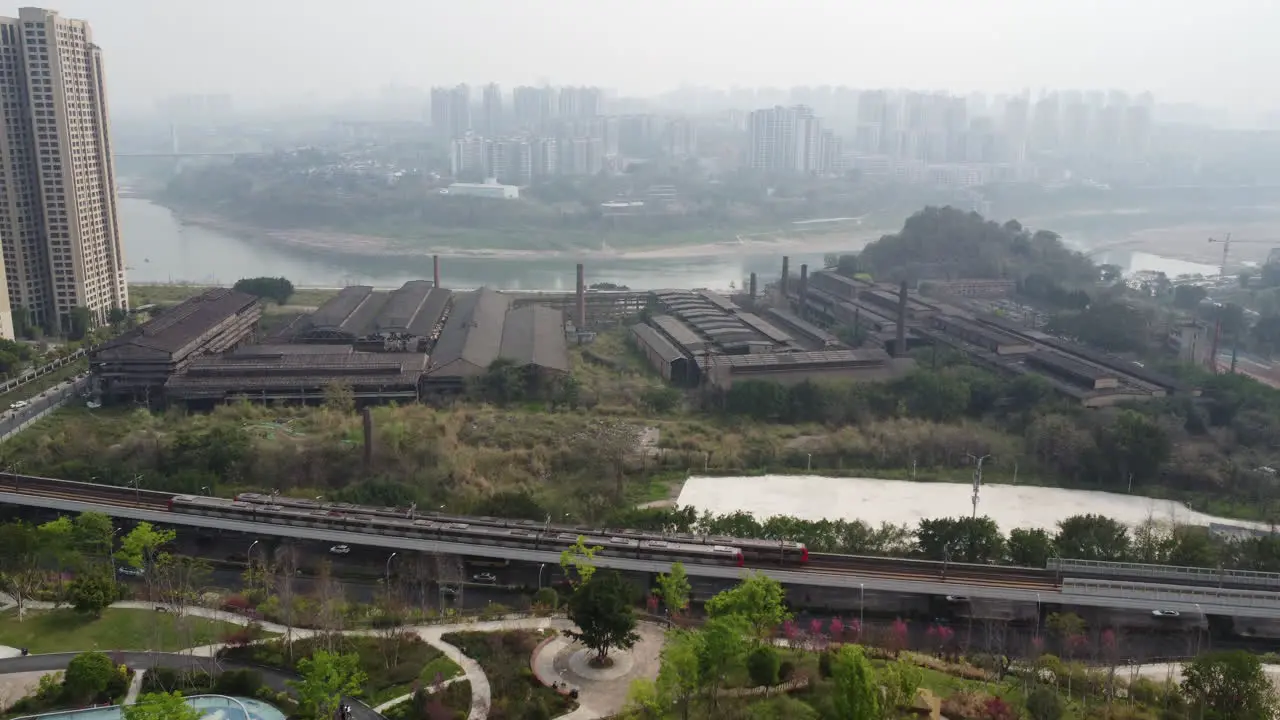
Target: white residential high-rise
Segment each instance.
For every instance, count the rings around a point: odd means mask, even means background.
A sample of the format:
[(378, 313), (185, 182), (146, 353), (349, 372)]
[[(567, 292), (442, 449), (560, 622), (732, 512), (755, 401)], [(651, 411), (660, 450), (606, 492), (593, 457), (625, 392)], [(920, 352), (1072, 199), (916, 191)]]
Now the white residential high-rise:
[[(111, 309), (127, 309), (128, 303), (123, 252), (117, 214), (117, 198), (109, 130), (102, 54), (86, 22), (62, 17), (55, 12), (37, 8), (21, 8), (18, 18), (0, 18), (0, 155), (0, 244), (3, 248), (7, 297), (0, 297), (0, 333), (11, 337), (13, 330), (8, 304), (23, 308), (31, 321), (56, 331), (71, 331), (80, 320), (107, 323)], [(88, 309), (88, 319), (76, 308)]]
[(487, 137), (497, 136), (504, 128), (505, 124), (502, 93), (499, 85), (495, 83), (489, 83), (483, 87), (481, 113), (480, 132)]
[(807, 106), (797, 106), (789, 108), (777, 107), (753, 111), (748, 118), (749, 147), (748, 164), (750, 168), (772, 172), (786, 172), (824, 174), (835, 171), (828, 161), (833, 157), (827, 149), (833, 147), (834, 136), (824, 132), (820, 121)]

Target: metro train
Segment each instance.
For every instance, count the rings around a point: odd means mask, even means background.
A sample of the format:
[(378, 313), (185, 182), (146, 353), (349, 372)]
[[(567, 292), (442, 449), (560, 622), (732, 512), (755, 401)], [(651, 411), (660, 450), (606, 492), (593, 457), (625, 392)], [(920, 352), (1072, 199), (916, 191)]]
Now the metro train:
[[(234, 498), (238, 501), (258, 505), (271, 505), (336, 514), (409, 519), (427, 519), (442, 523), (463, 523), (474, 526), (527, 530), (538, 533), (582, 534), (582, 529), (524, 519), (459, 516), (433, 512), (419, 513), (409, 509), (369, 506), (284, 497), (270, 494), (240, 493)], [(792, 566), (806, 564), (809, 560), (809, 551), (804, 543), (787, 540), (754, 539), (699, 535), (684, 533), (665, 534), (631, 529), (606, 529), (585, 531), (639, 541), (659, 541), (708, 546), (730, 546), (740, 549), (746, 563)]]
[(641, 539), (554, 530), (544, 533), (539, 529), (509, 528), (425, 518), (394, 517), (354, 513), (198, 496), (178, 495), (169, 500), (169, 510), (173, 512), (238, 520), (334, 530), (363, 534), (389, 535), (479, 545), (488, 545), (536, 550), (559, 550), (574, 544), (581, 535), (588, 546), (601, 546), (600, 555), (666, 562), (682, 562), (744, 566), (744, 556), (739, 547), (685, 543), (662, 539)]

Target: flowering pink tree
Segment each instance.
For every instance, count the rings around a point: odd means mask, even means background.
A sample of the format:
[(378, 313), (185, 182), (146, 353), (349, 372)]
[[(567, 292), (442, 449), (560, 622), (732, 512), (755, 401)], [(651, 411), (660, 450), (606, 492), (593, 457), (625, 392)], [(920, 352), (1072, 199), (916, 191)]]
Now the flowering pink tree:
[(837, 617), (831, 619), (828, 628), (830, 636), (833, 642), (840, 642), (844, 639), (845, 627), (843, 621)]
[(885, 639), (885, 649), (896, 655), (907, 647), (909, 636), (909, 630), (906, 622), (899, 618), (891, 625)]
[(659, 606), (659, 598), (655, 595), (651, 594), (646, 597), (646, 609), (651, 614), (656, 614)]
[(856, 642), (862, 643), (862, 623), (858, 620), (855, 619), (850, 621), (850, 622), (846, 629), (846, 634), (854, 637)]
[(1031, 643), (1032, 650), (1037, 658), (1044, 654), (1044, 648), (1045, 646), (1044, 639), (1038, 635), (1032, 638)]
[(797, 645), (797, 640), (801, 634), (798, 626), (792, 619), (787, 619), (782, 625), (782, 634), (791, 648), (795, 649)]
[(815, 650), (819, 649), (825, 645), (825, 639), (824, 626), (821, 620), (815, 618), (810, 621), (809, 634), (811, 642)]

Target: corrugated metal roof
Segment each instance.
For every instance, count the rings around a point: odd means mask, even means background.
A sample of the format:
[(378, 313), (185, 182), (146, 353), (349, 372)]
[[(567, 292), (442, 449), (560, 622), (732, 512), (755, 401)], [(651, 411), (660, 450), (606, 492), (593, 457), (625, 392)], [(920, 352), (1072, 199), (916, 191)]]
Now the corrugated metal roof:
[(104, 343), (93, 351), (93, 355), (127, 353), (130, 346), (172, 354), (178, 353), (192, 343), (232, 317), (251, 309), (259, 302), (254, 296), (224, 288), (213, 288), (164, 311), (157, 317)]
[(563, 313), (547, 306), (531, 305), (508, 311), (504, 321), (499, 356), (512, 361), (519, 365), (534, 365), (545, 368), (568, 372), (570, 368)]
[(647, 346), (665, 362), (670, 363), (683, 357), (683, 353), (665, 337), (648, 325), (640, 323), (631, 326), (631, 331), (638, 341)]
[(650, 323), (664, 333), (678, 346), (687, 351), (695, 353), (703, 350), (710, 344), (705, 341), (690, 327), (676, 318), (668, 315), (659, 315), (651, 318)]
[(499, 355), (501, 348), (504, 322), (508, 307), (508, 297), (487, 288), (482, 288), (476, 291), (458, 294), (453, 308), (432, 354), (432, 368), (440, 368), (462, 359), (478, 368), (487, 368)]

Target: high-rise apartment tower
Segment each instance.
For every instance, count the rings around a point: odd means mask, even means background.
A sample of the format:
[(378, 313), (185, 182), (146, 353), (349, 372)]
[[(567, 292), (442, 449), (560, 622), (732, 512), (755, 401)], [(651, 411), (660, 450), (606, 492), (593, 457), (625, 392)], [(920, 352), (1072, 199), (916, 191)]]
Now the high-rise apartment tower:
[[(87, 23), (40, 8), (20, 8), (18, 18), (0, 18), (0, 196), (0, 236), (7, 282), (3, 304), (25, 309), (30, 321), (64, 333), (83, 321), (106, 323), (112, 309), (127, 309), (126, 269), (118, 221), (116, 189), (109, 128), (102, 54)], [(11, 314), (5, 306), (0, 313), (5, 333), (12, 335)], [(88, 309), (88, 318), (77, 308)]]

